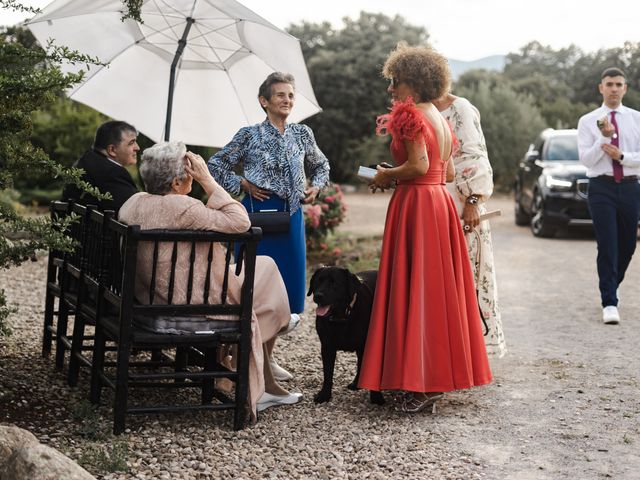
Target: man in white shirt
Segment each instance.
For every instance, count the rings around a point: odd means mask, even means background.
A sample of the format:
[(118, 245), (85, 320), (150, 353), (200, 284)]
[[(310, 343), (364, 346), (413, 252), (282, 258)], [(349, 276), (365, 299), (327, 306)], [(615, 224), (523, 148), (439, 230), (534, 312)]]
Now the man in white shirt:
[(602, 75), (599, 90), (603, 98), (603, 106), (581, 117), (578, 124), (578, 142), (580, 161), (586, 166), (589, 179), (588, 202), (596, 236), (598, 250), (597, 266), (603, 311), (604, 324), (618, 324), (619, 319), (617, 291), (636, 248), (638, 221), (640, 210), (640, 186), (637, 179), (640, 174), (640, 112), (623, 106), (622, 99), (627, 90), (627, 86), (624, 72), (617, 68), (607, 68)]

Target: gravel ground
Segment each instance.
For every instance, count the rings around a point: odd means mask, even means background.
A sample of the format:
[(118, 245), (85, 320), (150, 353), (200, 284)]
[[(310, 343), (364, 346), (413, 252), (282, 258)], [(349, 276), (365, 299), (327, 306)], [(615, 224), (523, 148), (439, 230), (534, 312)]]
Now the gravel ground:
[[(65, 452), (101, 479), (315, 478), (324, 479), (360, 478), (511, 479), (639, 478), (640, 460), (638, 453), (640, 403), (638, 396), (640, 296), (634, 295), (640, 276), (636, 258), (621, 289), (621, 326), (605, 326), (600, 323), (595, 268), (595, 243), (589, 235), (570, 235), (554, 240), (534, 239), (528, 230), (513, 225), (509, 198), (497, 198), (491, 206), (503, 209), (503, 216), (494, 221), (494, 242), (503, 316), (509, 352), (505, 358), (492, 360), (495, 382), (487, 387), (449, 394), (438, 405), (438, 412), (407, 416), (396, 413), (388, 406), (370, 406), (367, 392), (346, 390), (355, 370), (355, 355), (342, 353), (337, 360), (333, 401), (316, 407), (311, 400), (321, 383), (321, 363), (311, 304), (307, 305), (305, 321), (294, 332), (278, 341), (276, 355), (280, 363), (296, 376), (287, 387), (305, 393), (302, 404), (265, 410), (255, 426), (233, 433), (229, 413), (130, 417), (128, 433), (116, 438), (104, 433), (111, 428), (111, 411), (106, 402), (93, 417), (82, 410), (88, 387), (88, 375), (82, 375), (78, 389), (68, 389), (63, 374), (55, 371), (52, 358), (41, 359), (40, 346), (46, 259), (0, 272), (0, 282), (11, 302), (20, 304), (20, 312), (12, 318), (13, 336), (0, 342), (0, 422), (26, 427), (42, 441)], [(387, 196), (347, 195), (350, 211), (342, 232), (373, 235), (380, 233)], [(127, 460), (128, 472), (107, 472), (114, 468), (104, 453)]]

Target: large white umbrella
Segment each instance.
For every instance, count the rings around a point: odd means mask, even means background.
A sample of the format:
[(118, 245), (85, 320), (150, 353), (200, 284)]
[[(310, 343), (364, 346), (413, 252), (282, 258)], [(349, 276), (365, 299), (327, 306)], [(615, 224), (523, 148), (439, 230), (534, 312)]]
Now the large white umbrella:
[[(121, 22), (123, 3), (119, 0), (55, 0), (26, 24), (40, 43), (45, 45), (48, 39), (109, 63), (107, 67), (91, 66), (83, 81), (67, 92), (70, 98), (85, 104), (113, 118), (129, 122), (154, 141), (165, 139), (181, 140), (191, 145), (224, 146), (240, 127), (262, 121), (266, 117), (257, 100), (258, 87), (270, 72), (279, 71), (292, 73), (296, 80), (296, 103), (289, 121), (299, 121), (320, 111), (310, 81), (298, 40), (270, 23), (234, 0), (144, 0), (141, 12), (143, 24), (130, 19)], [(64, 72), (76, 72), (86, 65), (63, 65)]]

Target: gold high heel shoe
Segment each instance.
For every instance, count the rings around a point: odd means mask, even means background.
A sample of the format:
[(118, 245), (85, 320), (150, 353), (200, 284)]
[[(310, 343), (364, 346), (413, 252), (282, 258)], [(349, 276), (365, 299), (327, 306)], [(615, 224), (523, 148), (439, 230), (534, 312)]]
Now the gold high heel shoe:
[(425, 398), (416, 398), (416, 393), (412, 392), (407, 392), (403, 397), (398, 409), (400, 411), (407, 413), (418, 413), (430, 406), (432, 407), (431, 414), (436, 413), (436, 402), (444, 397), (444, 393), (438, 392), (430, 392), (422, 394)]

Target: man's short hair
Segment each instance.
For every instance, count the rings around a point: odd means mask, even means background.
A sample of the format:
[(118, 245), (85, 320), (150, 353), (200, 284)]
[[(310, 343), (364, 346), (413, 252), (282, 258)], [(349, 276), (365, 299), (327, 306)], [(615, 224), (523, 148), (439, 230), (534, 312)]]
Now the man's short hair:
[(117, 145), (121, 142), (124, 132), (131, 132), (138, 133), (135, 127), (123, 121), (107, 121), (97, 128), (94, 140), (93, 148), (97, 150), (106, 150), (109, 145)]
[(601, 80), (607, 77), (612, 77), (621, 76), (626, 79), (626, 76), (624, 72), (620, 69), (616, 67), (610, 67), (608, 68), (607, 68), (603, 71), (601, 76)]

